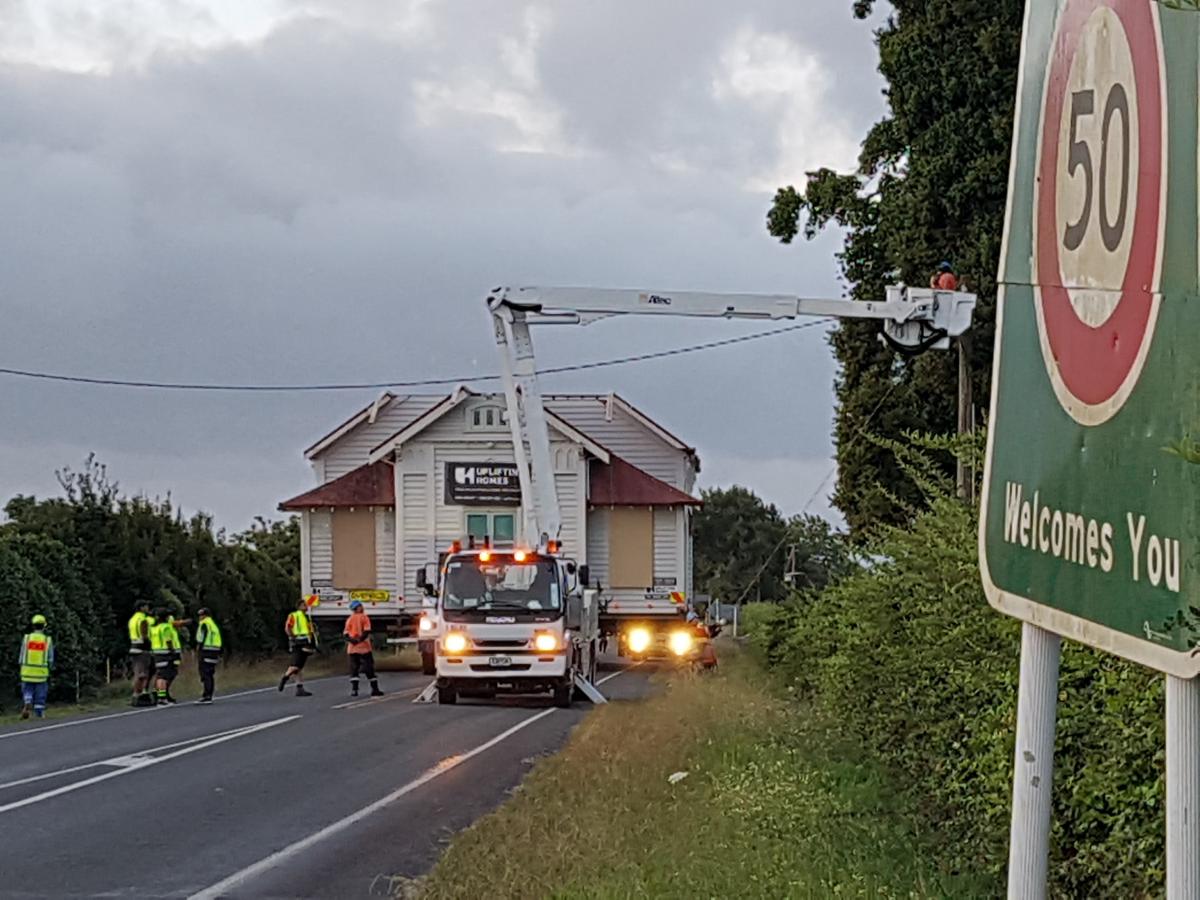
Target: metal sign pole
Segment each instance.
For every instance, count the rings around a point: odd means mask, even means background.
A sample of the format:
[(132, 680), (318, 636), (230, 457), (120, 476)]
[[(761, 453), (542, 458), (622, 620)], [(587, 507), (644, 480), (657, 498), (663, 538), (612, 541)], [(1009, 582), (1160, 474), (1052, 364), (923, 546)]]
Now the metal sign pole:
[(1198, 900), (1200, 896), (1200, 777), (1200, 683), (1195, 680), (1166, 675), (1166, 751), (1167, 897), (1171, 900)]
[(1051, 796), (1060, 650), (1060, 637), (1029, 623), (1023, 623), (1022, 632), (1015, 755), (1008, 888), (1008, 900), (1041, 900), (1047, 896), (1047, 882), (1051, 805)]

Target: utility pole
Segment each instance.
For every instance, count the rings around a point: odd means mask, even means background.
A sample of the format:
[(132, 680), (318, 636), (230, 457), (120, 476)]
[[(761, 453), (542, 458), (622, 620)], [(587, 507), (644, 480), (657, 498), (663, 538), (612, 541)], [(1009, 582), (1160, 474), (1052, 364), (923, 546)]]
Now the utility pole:
[[(957, 432), (959, 436), (974, 433), (974, 413), (969, 355), (970, 349), (969, 340), (965, 334), (956, 339), (958, 353)], [(960, 457), (957, 461), (957, 493), (959, 498), (965, 501), (974, 502), (975, 484), (975, 469)]]

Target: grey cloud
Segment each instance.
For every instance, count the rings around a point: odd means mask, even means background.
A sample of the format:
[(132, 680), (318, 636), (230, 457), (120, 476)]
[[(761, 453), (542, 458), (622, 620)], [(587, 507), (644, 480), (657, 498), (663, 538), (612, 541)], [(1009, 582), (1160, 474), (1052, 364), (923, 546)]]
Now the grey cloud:
[[(755, 157), (729, 144), (770, 144), (776, 124), (747, 110), (712, 126), (713, 106), (705, 85), (721, 43), (744, 21), (769, 29), (799, 28), (788, 4), (763, 1), (746, 14), (714, 2), (688, 17), (629, 4), (627, 25), (596, 14), (597, 4), (556, 5), (535, 59), (543, 91), (585, 153), (573, 156), (497, 152), (494, 145), (514, 137), (511, 120), (461, 112), (421, 122), (414, 84), (425, 81), (454, 85), (471, 76), (509, 85), (500, 41), (524, 35), (523, 5), (431, 3), (422, 39), (388, 27), (369, 1), (333, 14), (315, 2), (260, 43), (155, 57), (104, 76), (71, 75), (12, 65), (0, 69), (0, 239), (0, 365), (122, 377), (215, 381), (364, 381), (494, 372), (496, 365), (482, 306), (483, 291), (500, 281), (837, 294), (833, 239), (786, 249), (766, 237), (762, 223), (768, 199), (740, 187)], [(300, 449), (371, 396), (159, 394), (0, 380), (0, 492), (48, 490), (68, 448), (89, 448), (136, 465), (151, 457), (157, 485), (175, 478), (179, 494), (239, 526), (251, 512), (272, 510), (281, 488), (261, 474), (272, 459), (304, 488)], [(707, 453), (727, 459), (828, 459), (833, 365), (819, 328), (709, 353), (552, 379), (550, 390), (619, 390)], [(537, 335), (546, 365), (637, 353), (755, 331), (763, 326), (677, 321), (610, 323)], [(690, 149), (701, 139), (711, 146), (712, 169), (671, 174), (647, 161), (651, 149)], [(870, 38), (861, 24), (846, 30), (845, 68), (871, 66)], [(615, 85), (577, 64), (604, 62), (631, 74)], [(654, 46), (671, 76), (636, 85), (652, 73)], [(829, 16), (848, 18), (841, 0), (828, 0)]]

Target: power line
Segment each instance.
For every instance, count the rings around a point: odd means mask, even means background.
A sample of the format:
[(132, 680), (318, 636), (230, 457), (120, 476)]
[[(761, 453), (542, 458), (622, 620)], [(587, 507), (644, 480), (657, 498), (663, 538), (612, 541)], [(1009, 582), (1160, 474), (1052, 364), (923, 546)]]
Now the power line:
[[(387, 382), (305, 384), (230, 384), (129, 380), (75, 375), (0, 367), (0, 375), (30, 379), (97, 386), (183, 391), (224, 392), (317, 392), (445, 386), (463, 383), (497, 381), (502, 377), (498, 374), (490, 374)], [(623, 365), (693, 353), (748, 342), (814, 327), (833, 321), (825, 317), (765, 331), (698, 344), (616, 358), (538, 369), (538, 375), (560, 374)]]

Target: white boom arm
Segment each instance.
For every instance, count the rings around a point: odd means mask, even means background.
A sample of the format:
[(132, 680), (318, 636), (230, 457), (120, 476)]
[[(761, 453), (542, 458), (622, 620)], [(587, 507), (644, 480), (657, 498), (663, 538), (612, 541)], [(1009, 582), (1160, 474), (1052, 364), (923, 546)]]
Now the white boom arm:
[(793, 296), (556, 287), (496, 288), (487, 300), (500, 353), (507, 405), (524, 511), (524, 540), (543, 548), (547, 540), (558, 538), (561, 521), (554, 480), (547, 420), (537, 380), (534, 353), (529, 328), (530, 324), (586, 324), (615, 315), (664, 315), (757, 320), (791, 319), (803, 316), (879, 319), (883, 324), (883, 337), (896, 349), (909, 352), (949, 348), (951, 339), (968, 330), (977, 297), (970, 293), (889, 286), (884, 302), (803, 298)]

